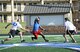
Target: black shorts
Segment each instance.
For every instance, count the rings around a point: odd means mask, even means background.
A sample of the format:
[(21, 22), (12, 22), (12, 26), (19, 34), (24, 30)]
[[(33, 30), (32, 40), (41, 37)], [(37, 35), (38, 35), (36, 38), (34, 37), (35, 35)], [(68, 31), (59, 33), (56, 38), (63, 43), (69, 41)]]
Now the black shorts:
[(66, 34), (70, 34), (68, 33), (73, 34), (75, 33), (75, 30), (68, 30), (67, 29)]
[(10, 34), (9, 38), (11, 38), (11, 34), (13, 38), (14, 36), (19, 34), (20, 31), (18, 30), (10, 30), (9, 34)]

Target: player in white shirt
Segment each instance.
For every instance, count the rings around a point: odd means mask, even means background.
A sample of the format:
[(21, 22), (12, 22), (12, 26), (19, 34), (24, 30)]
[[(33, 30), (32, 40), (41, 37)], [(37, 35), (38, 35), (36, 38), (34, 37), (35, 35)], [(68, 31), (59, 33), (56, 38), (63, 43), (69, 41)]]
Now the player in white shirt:
[(29, 30), (22, 27), (20, 23), (19, 22), (19, 18), (17, 21), (10, 23), (4, 28), (6, 29), (9, 25), (13, 25), (12, 26), (9, 33), (9, 38), (7, 38), (3, 40), (1, 40), (2, 45), (5, 41), (12, 40), (10, 39), (14, 38), (15, 35), (19, 35), (22, 43), (23, 42), (25, 41), (22, 36), (22, 32), (21, 32), (18, 30), (19, 28), (25, 31), (29, 32)]
[(63, 35), (65, 39), (65, 42), (69, 42), (69, 41), (66, 36), (66, 34), (69, 34), (70, 38), (71, 36), (72, 42), (74, 42), (75, 44), (76, 41), (73, 36), (72, 33), (73, 35), (76, 31), (76, 27), (70, 22), (68, 18), (65, 18), (65, 23), (66, 33)]

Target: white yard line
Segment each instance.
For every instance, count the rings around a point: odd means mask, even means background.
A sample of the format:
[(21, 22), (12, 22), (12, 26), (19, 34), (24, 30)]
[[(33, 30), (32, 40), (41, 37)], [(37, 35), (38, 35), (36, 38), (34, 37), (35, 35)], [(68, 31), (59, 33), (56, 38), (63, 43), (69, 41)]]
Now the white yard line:
[(6, 49), (14, 47), (15, 46), (10, 46), (12, 47), (8, 47), (0, 48), (0, 51)]
[[(0, 50), (8, 49), (8, 48), (15, 47), (15, 46), (46, 46), (46, 47), (57, 47), (57, 48), (62, 47), (62, 48), (68, 48), (68, 49), (72, 49), (77, 51), (80, 51), (80, 48), (75, 46), (79, 46), (79, 45), (75, 45), (75, 44), (72, 45), (72, 44), (69, 44), (69, 43), (63, 43), (63, 44), (62, 43), (57, 43), (56, 44), (52, 42), (52, 43), (48, 43), (47, 41), (46, 43), (18, 43), (18, 44), (13, 44), (11, 46), (9, 45), (9, 46), (7, 45), (8, 47), (0, 48)], [(6, 45), (6, 44), (5, 44)]]
[(80, 51), (80, 48), (69, 48), (77, 51)]

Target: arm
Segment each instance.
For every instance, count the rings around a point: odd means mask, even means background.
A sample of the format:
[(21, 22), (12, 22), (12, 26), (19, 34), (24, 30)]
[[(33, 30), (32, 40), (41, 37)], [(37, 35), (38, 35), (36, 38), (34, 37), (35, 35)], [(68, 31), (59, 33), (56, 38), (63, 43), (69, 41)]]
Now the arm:
[(10, 23), (6, 25), (5, 28), (5, 29), (10, 25), (12, 24)]
[(40, 29), (45, 31), (45, 29), (40, 26)]
[(74, 30), (77, 35), (77, 30), (75, 26), (74, 25)]
[(28, 29), (26, 29), (22, 27), (22, 28), (19, 29), (29, 32), (31, 31)]
[(18, 24), (18, 27), (22, 30), (29, 32), (31, 31), (28, 29), (23, 28), (21, 24)]

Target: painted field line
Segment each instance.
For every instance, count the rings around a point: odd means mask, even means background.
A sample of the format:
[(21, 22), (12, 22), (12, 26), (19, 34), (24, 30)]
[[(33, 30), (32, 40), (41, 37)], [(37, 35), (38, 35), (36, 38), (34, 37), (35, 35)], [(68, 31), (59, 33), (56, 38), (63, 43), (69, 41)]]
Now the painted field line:
[(48, 47), (52, 47), (56, 48), (54, 47), (59, 48), (65, 48), (72, 49), (78, 51), (80, 51), (80, 45), (72, 43), (65, 43), (53, 42), (32, 42), (28, 43), (23, 43), (11, 44), (0, 44), (0, 47), (5, 47), (0, 49), (1, 50), (2, 50), (10, 48), (16, 46), (27, 46), (25, 47), (30, 46), (30, 47), (33, 46), (37, 46)]
[(6, 47), (0, 48), (0, 51), (6, 49), (14, 47), (15, 46), (9, 46), (11, 47)]
[(70, 47), (69, 49), (75, 50), (76, 51), (80, 51), (80, 48), (74, 48)]

